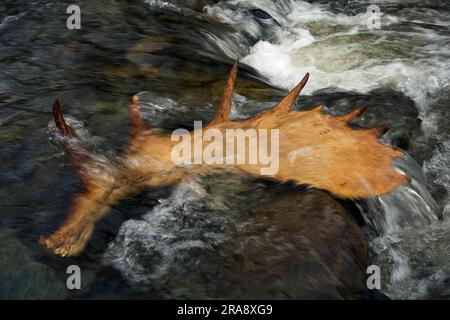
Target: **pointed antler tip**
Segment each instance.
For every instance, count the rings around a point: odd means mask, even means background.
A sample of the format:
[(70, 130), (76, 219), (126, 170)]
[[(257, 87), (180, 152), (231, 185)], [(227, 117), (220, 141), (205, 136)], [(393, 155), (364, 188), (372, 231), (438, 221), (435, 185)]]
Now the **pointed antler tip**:
[(302, 82), (305, 82), (306, 84), (306, 80), (307, 82), (310, 76), (310, 74), (311, 73), (307, 72), (302, 79), (301, 83)]
[(297, 95), (298, 94), (300, 93), (300, 92), (304, 87), (309, 79), (310, 74), (309, 72), (305, 74), (302, 79), (294, 89), (297, 89), (298, 91)]
[(229, 120), (229, 115), (231, 111), (235, 79), (236, 79), (238, 66), (238, 59), (236, 59), (229, 74), (227, 82), (222, 98), (218, 113), (215, 118), (211, 121), (209, 125), (215, 124)]
[(361, 115), (367, 110), (367, 106), (360, 106), (358, 107), (357, 107), (351, 111), (343, 115), (337, 117), (342, 121), (347, 122), (349, 122), (355, 119)]
[(53, 107), (54, 111), (56, 109), (60, 109), (60, 106), (59, 99), (56, 98), (53, 103)]
[(62, 113), (61, 110), (60, 104), (58, 99), (55, 99), (53, 105), (53, 115), (55, 124), (62, 134), (70, 136), (74, 136), (75, 134), (73, 128), (69, 126), (66, 122)]
[(240, 60), (236, 59), (232, 67), (231, 72), (233, 77), (235, 77), (237, 73), (238, 65), (239, 61)]
[(386, 125), (382, 125), (375, 127), (371, 129), (377, 137), (379, 137), (386, 133), (389, 129)]
[(263, 117), (269, 114), (276, 113), (287, 113), (291, 111), (293, 104), (294, 104), (297, 97), (305, 86), (309, 78), (309, 72), (303, 76), (303, 77), (301, 81), (290, 91), (288, 95), (281, 100), (275, 107), (265, 112), (259, 116), (259, 118)]

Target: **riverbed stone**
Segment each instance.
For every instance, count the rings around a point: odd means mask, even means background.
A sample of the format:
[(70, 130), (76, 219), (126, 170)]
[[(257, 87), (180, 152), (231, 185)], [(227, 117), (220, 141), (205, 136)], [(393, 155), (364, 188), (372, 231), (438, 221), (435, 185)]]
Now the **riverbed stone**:
[(232, 292), (230, 297), (241, 299), (327, 299), (355, 298), (360, 290), (364, 288), (365, 270), (367, 263), (367, 243), (361, 231), (340, 203), (324, 192), (315, 190), (302, 192), (283, 196), (266, 206), (261, 207), (256, 214), (249, 219), (247, 227), (234, 235), (226, 262), (226, 270), (230, 275)]

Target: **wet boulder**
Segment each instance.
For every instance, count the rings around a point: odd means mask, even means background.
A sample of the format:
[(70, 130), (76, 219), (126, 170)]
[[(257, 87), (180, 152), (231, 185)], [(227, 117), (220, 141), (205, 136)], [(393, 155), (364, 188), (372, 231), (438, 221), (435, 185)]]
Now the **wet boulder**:
[(364, 285), (367, 251), (366, 241), (358, 226), (341, 204), (325, 192), (314, 190), (274, 193), (272, 188), (231, 175), (227, 177), (206, 177), (199, 181), (186, 182), (178, 186), (171, 195), (139, 220), (129, 220), (123, 224), (116, 239), (109, 245), (104, 257), (105, 263), (117, 269), (133, 284), (141, 288), (150, 288), (158, 298), (217, 299), (235, 298), (296, 299), (329, 298), (355, 298)]
[(364, 288), (365, 270), (367, 263), (367, 243), (361, 231), (340, 203), (322, 191), (310, 190), (308, 191), (283, 196), (268, 205), (263, 207), (249, 219), (246, 227), (234, 236), (227, 254), (225, 272), (229, 273), (232, 292), (229, 297), (251, 299), (326, 299), (355, 298), (360, 290)]
[(31, 250), (24, 245), (11, 233), (7, 233), (0, 236), (0, 268), (2, 271), (0, 274), (0, 299), (63, 299), (68, 297), (69, 291), (66, 286), (66, 279), (60, 276), (49, 266), (33, 260)]

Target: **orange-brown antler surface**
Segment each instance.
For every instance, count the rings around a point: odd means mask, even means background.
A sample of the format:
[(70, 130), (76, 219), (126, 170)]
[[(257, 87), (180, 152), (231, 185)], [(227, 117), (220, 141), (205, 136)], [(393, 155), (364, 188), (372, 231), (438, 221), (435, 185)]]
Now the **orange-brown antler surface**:
[[(235, 153), (226, 157), (231, 158), (232, 167), (255, 176), (262, 176), (264, 166), (260, 161), (255, 163), (248, 161), (241, 162), (237, 159), (251, 159), (250, 148), (239, 149), (234, 145), (236, 136), (227, 136), (228, 129), (241, 130), (255, 129), (256, 132), (277, 130), (279, 137), (276, 151), (275, 141), (259, 136), (259, 147), (263, 141), (272, 153), (278, 151), (279, 164), (276, 170), (263, 174), (267, 177), (282, 181), (293, 181), (299, 184), (306, 184), (329, 191), (339, 197), (356, 199), (377, 196), (389, 192), (398, 186), (410, 182), (409, 178), (395, 170), (391, 163), (393, 159), (404, 156), (404, 152), (378, 142), (378, 137), (387, 130), (384, 126), (369, 129), (353, 130), (347, 124), (363, 112), (365, 108), (358, 108), (347, 114), (340, 116), (328, 116), (321, 113), (322, 105), (309, 111), (295, 112), (291, 110), (296, 98), (308, 80), (308, 73), (301, 81), (277, 106), (250, 119), (232, 122), (229, 118), (231, 109), (234, 84), (237, 72), (237, 61), (231, 70), (217, 116), (205, 129), (213, 129), (225, 137), (221, 143), (224, 151), (231, 145)], [(78, 255), (84, 249), (94, 229), (95, 223), (107, 213), (110, 207), (126, 195), (143, 187), (177, 183), (187, 175), (198, 174), (214, 168), (224, 169), (230, 167), (229, 162), (208, 164), (195, 162), (196, 155), (185, 155), (186, 162), (176, 164), (171, 157), (176, 143), (169, 134), (156, 133), (146, 127), (139, 115), (139, 100), (135, 95), (130, 105), (131, 135), (129, 146), (122, 159), (117, 164), (105, 163), (98, 165), (97, 161), (81, 148), (78, 143), (68, 142), (66, 149), (74, 164), (80, 170), (86, 188), (84, 192), (75, 199), (71, 213), (66, 221), (54, 234), (42, 238), (41, 242), (55, 253), (64, 256)], [(55, 122), (61, 133), (67, 140), (76, 139), (75, 131), (67, 124), (60, 110), (59, 103), (55, 101), (54, 110)], [(190, 145), (200, 144), (202, 156), (209, 146), (204, 144), (205, 131), (195, 130), (184, 134), (184, 138), (190, 138)]]
[[(292, 112), (282, 115), (270, 115), (254, 125), (258, 127), (271, 127), (278, 128), (280, 132), (280, 159), (279, 170), (273, 177), (279, 180), (292, 180), (298, 183), (307, 184), (330, 191), (339, 197), (356, 199), (377, 196), (386, 193), (400, 185), (409, 182), (409, 178), (396, 171), (392, 166), (391, 161), (395, 158), (404, 156), (403, 152), (382, 144), (378, 141), (378, 137), (386, 131), (384, 126), (360, 130), (352, 130), (347, 123), (360, 109), (356, 112), (340, 117), (328, 116), (321, 113), (322, 105), (311, 110), (300, 112)], [(248, 171), (255, 174), (254, 169), (249, 167)]]

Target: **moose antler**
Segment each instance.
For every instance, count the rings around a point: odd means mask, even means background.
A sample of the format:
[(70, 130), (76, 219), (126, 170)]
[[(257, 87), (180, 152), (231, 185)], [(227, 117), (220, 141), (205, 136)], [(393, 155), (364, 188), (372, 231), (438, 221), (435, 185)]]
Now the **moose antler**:
[[(129, 145), (122, 159), (116, 163), (103, 161), (99, 166), (98, 160), (83, 149), (76, 138), (76, 133), (66, 122), (56, 100), (53, 109), (55, 122), (61, 134), (66, 140), (66, 151), (81, 174), (86, 190), (75, 198), (72, 211), (64, 224), (52, 235), (41, 238), (40, 242), (57, 254), (64, 256), (73, 256), (82, 252), (91, 236), (96, 222), (103, 217), (116, 202), (127, 195), (144, 187), (178, 183), (185, 177), (215, 169), (233, 168), (255, 176), (264, 176), (281, 181), (291, 181), (329, 191), (338, 197), (355, 199), (379, 196), (411, 180), (390, 166), (393, 159), (404, 156), (404, 152), (380, 143), (377, 138), (387, 130), (384, 126), (360, 130), (352, 130), (347, 124), (366, 110), (361, 107), (341, 116), (327, 116), (321, 112), (323, 107), (319, 106), (309, 111), (293, 112), (292, 105), (309, 78), (309, 74), (276, 106), (251, 119), (235, 121), (229, 119), (231, 109), (234, 84), (237, 72), (237, 61), (232, 67), (217, 116), (205, 127), (205, 131), (199, 129), (176, 136), (161, 133), (156, 129), (148, 129), (140, 117), (138, 109), (140, 104), (138, 97), (134, 96), (130, 105), (131, 135)], [(263, 174), (265, 164), (259, 151), (260, 161), (254, 161), (255, 157), (250, 148), (235, 147), (236, 136), (226, 135), (231, 130), (246, 134), (243, 140), (253, 138), (249, 129), (258, 132), (274, 131), (279, 141), (260, 134), (258, 140), (259, 146), (278, 153), (279, 166), (272, 171), (268, 170)], [(181, 162), (174, 161), (173, 156), (179, 139), (188, 139), (189, 150), (192, 145), (200, 145), (200, 156), (206, 155), (208, 162), (199, 162), (198, 154), (184, 154)], [(213, 153), (210, 145), (205, 146), (204, 141), (211, 141), (211, 131), (215, 137), (224, 137), (223, 141), (217, 142)], [(227, 149), (226, 158), (221, 154)], [(229, 155), (228, 150), (234, 151)]]

